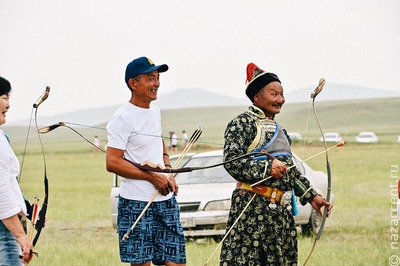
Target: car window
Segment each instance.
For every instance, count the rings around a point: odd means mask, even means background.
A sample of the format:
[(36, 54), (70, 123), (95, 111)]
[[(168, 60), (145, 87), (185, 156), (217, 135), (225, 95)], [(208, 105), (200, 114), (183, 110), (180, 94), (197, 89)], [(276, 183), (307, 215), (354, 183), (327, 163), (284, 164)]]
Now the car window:
[(181, 160), (177, 166), (176, 167), (175, 164), (177, 160), (180, 156), (181, 155), (171, 155), (170, 158), (170, 164), (171, 166), (175, 166), (175, 169), (176, 168), (180, 168), (195, 154), (193, 153), (189, 153), (185, 155)]
[[(186, 184), (195, 184), (218, 183), (223, 183), (236, 182), (226, 171), (222, 165), (217, 167), (200, 170), (196, 170), (191, 172), (183, 173), (179, 173), (174, 177), (179, 185)], [(205, 157), (191, 158), (184, 167), (202, 167), (217, 164), (222, 162), (222, 156), (213, 156), (211, 157)]]

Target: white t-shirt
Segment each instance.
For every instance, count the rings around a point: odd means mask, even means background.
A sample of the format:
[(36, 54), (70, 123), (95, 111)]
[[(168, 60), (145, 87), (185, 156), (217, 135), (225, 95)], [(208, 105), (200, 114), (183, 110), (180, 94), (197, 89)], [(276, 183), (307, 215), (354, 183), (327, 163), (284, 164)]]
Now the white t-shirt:
[(171, 145), (172, 145), (176, 146), (178, 143), (178, 139), (176, 134), (173, 134), (171, 138)]
[[(108, 142), (107, 146), (125, 151), (124, 154), (125, 158), (133, 162), (141, 163), (146, 160), (150, 161), (156, 164), (164, 165), (163, 158), (163, 150), (161, 116), (159, 108), (154, 105), (150, 105), (150, 108), (140, 108), (128, 102), (122, 106), (114, 113), (107, 126), (108, 138)], [(156, 190), (153, 184), (147, 181), (125, 178), (122, 177), (119, 190), (119, 194), (124, 198), (132, 200), (149, 201)], [(171, 198), (172, 192), (166, 196), (158, 194), (154, 201), (162, 201)]]
[(20, 187), (17, 180), (17, 176), (19, 175), (20, 165), (18, 160), (15, 154), (7, 140), (2, 130), (0, 130), (0, 220), (5, 219), (17, 214), (21, 212), (21, 211), (27, 214), (26, 206), (24, 200)]

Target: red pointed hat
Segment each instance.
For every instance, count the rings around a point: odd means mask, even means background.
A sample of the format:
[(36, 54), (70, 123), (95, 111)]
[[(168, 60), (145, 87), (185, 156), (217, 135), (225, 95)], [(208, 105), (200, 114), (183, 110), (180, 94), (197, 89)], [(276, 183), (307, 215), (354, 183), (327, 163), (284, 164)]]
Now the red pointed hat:
[(248, 63), (246, 71), (247, 75), (246, 82), (247, 86), (246, 87), (246, 94), (253, 103), (254, 95), (263, 88), (270, 83), (274, 81), (281, 83), (277, 75), (273, 73), (267, 72), (263, 70), (257, 66), (253, 63)]

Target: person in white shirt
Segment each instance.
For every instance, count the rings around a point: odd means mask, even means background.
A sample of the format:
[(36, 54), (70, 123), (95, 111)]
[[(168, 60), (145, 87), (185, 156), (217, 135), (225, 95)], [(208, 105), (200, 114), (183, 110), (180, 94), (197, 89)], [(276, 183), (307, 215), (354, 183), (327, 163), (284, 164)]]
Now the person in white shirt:
[[(165, 265), (186, 265), (185, 242), (183, 230), (179, 221), (179, 209), (175, 196), (179, 190), (173, 176), (169, 178), (164, 174), (160, 173), (143, 171), (126, 161), (139, 162), (149, 161), (170, 168), (170, 162), (162, 136), (161, 117), (159, 107), (150, 103), (157, 99), (157, 93), (160, 85), (159, 74), (168, 70), (168, 66), (164, 64), (157, 66), (147, 57), (140, 57), (129, 63), (126, 69), (125, 81), (131, 92), (131, 99), (114, 113), (107, 126), (108, 141), (106, 155), (106, 169), (120, 176), (122, 180), (119, 190), (118, 217), (118, 230), (121, 261), (136, 265)], [(159, 193), (132, 232), (130, 237), (126, 242), (122, 240), (124, 235), (130, 228), (157, 190)]]
[(94, 146), (94, 153), (97, 153), (99, 151), (100, 147), (100, 140), (98, 136), (96, 135), (94, 138), (93, 142)]
[(172, 151), (176, 151), (178, 143), (178, 138), (175, 132), (173, 132), (172, 135), (171, 139), (171, 143)]
[(181, 133), (183, 133), (182, 137), (183, 143), (183, 148), (186, 147), (186, 146), (188, 142), (188, 135), (184, 129), (183, 132)]
[[(0, 265), (21, 265), (28, 262), (32, 259), (33, 251), (33, 246), (32, 241), (28, 239), (20, 220), (27, 215), (27, 209), (23, 195), (17, 179), (20, 171), (20, 165), (18, 159), (15, 154), (10, 145), (8, 137), (4, 131), (0, 130), (0, 221)], [(10, 107), (9, 101), (11, 86), (9, 82), (0, 76), (0, 126), (6, 122), (6, 114)]]

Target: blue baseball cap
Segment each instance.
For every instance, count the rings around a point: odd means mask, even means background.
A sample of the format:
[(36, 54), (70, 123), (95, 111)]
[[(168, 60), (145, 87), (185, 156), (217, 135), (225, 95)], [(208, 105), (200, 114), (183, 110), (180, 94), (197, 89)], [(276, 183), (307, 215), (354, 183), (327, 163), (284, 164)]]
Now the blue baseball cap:
[(158, 66), (154, 64), (152, 60), (146, 57), (140, 57), (136, 59), (135, 59), (128, 64), (126, 68), (125, 75), (125, 81), (129, 88), (128, 80), (132, 78), (133, 78), (140, 74), (144, 74), (152, 72), (156, 70), (158, 70), (161, 74), (161, 72), (165, 72), (169, 69), (168, 65), (164, 64)]

